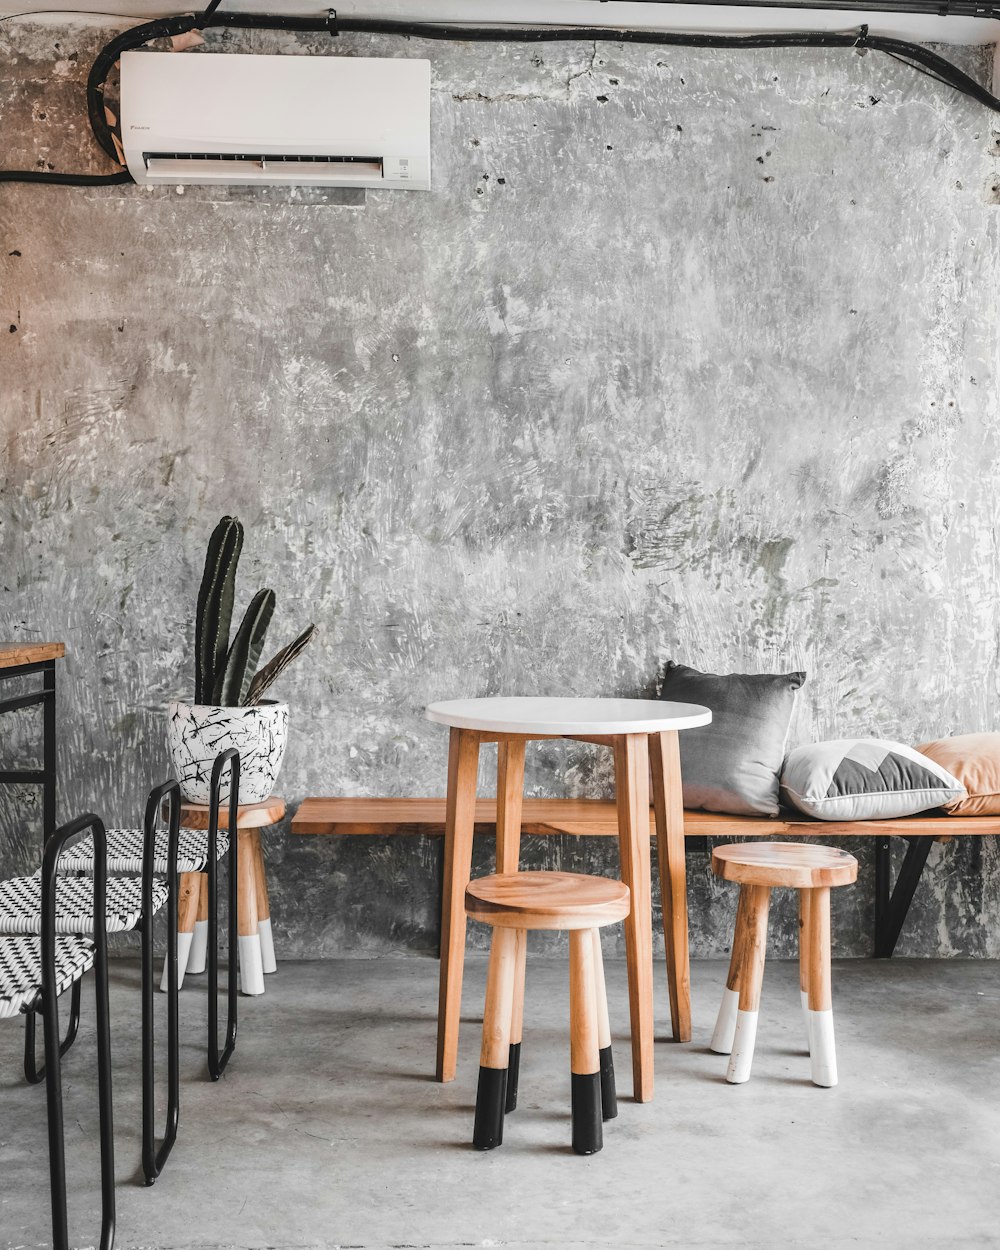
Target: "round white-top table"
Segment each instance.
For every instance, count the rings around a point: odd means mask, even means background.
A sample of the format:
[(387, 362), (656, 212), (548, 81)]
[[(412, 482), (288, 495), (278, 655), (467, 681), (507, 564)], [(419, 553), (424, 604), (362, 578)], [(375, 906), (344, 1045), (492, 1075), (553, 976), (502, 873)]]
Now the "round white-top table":
[(651, 770), (673, 1037), (680, 1041), (690, 1040), (690, 988), (683, 811), (678, 732), (711, 722), (710, 709), (697, 705), (634, 699), (499, 697), (435, 702), (425, 710), (430, 720), (450, 727), (437, 1053), (437, 1080), (452, 1081), (456, 1072), (466, 927), (464, 896), (470, 877), (480, 743), (498, 742), (496, 871), (503, 874), (518, 871), (526, 742), (533, 739), (566, 738), (609, 746), (614, 753), (621, 878), (631, 891), (631, 910), (625, 924), (628, 971), (634, 1096), (638, 1102), (653, 1098), (652, 918), (651, 901), (649, 776)]
[(653, 700), (609, 698), (488, 697), (445, 701), (428, 705), (426, 715), (429, 720), (456, 728), (523, 735), (532, 738), (548, 736), (569, 737), (676, 731), (705, 725), (713, 719), (710, 710), (699, 705)]

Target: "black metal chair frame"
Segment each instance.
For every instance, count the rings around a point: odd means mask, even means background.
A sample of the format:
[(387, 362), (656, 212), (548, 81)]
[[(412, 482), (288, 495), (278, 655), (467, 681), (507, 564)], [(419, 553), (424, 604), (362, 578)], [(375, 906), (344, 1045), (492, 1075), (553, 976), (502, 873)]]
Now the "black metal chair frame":
[[(180, 1095), (179, 1054), (179, 980), (177, 964), (177, 925), (178, 877), (177, 866), (181, 797), (179, 784), (174, 779), (155, 787), (149, 795), (145, 811), (142, 879), (141, 883), (142, 917), (140, 923), (141, 955), (142, 1115), (142, 1167), (146, 1185), (152, 1185), (160, 1174), (176, 1140), (179, 1122)], [(155, 1121), (154, 953), (153, 948), (154, 913), (152, 891), (156, 830), (160, 811), (165, 801), (168, 809), (167, 881), (168, 885), (167, 914), (168, 1001), (167, 1012), (168, 1094), (165, 1131), (160, 1146), (156, 1146)]]
[[(208, 1007), (208, 1068), (213, 1082), (220, 1079), (235, 1049), (237, 1033), (238, 999), (238, 864), (239, 850), (238, 823), (240, 758), (235, 748), (228, 748), (217, 756), (212, 769), (207, 853), (208, 901), (209, 924), (207, 966), (209, 984)], [(228, 968), (226, 1040), (220, 1051), (218, 1036), (218, 987), (219, 981), (218, 880), (217, 842), (222, 776), (228, 763), (230, 770), (230, 788), (228, 817), (229, 851), (228, 878)], [(174, 975), (176, 981), (176, 905), (174, 905)]]
[[(61, 1050), (56, 984), (56, 887), (59, 855), (68, 841), (89, 830), (93, 837), (95, 852), (94, 890), (95, 916), (106, 915), (106, 837), (103, 822), (94, 814), (85, 814), (63, 826), (48, 839), (43, 856), (41, 914), (42, 993), (28, 1018), (41, 1011), (43, 1022), (53, 1244), (54, 1250), (69, 1250), (64, 1131), (60, 1058)], [(115, 1228), (114, 1148), (109, 995), (106, 930), (103, 924), (96, 924), (94, 929), (100, 1143), (102, 1212), (100, 1250), (113, 1250)]]
[(0, 770), (0, 784), (41, 785), (43, 804), (43, 844), (50, 830), (54, 830), (56, 821), (56, 663), (55, 659), (15, 666), (0, 670), (0, 682), (40, 673), (42, 677), (42, 689), (30, 693), (0, 700), (0, 715), (27, 707), (41, 705), (43, 709), (43, 764), (42, 769)]
[[(141, 887), (141, 917), (137, 927), (141, 941), (142, 1127), (142, 1168), (145, 1184), (152, 1185), (161, 1173), (177, 1139), (180, 1109), (179, 980), (177, 961), (177, 938), (179, 882), (177, 863), (182, 799), (179, 784), (173, 779), (151, 790), (145, 809)], [(236, 1048), (238, 981), (238, 837), (235, 832), (238, 815), (239, 755), (232, 747), (219, 754), (213, 766), (208, 837), (209, 933), (209, 975), (207, 1060), (211, 1080), (218, 1081)], [(156, 1139), (154, 999), (155, 987), (153, 940), (154, 914), (152, 894), (157, 826), (165, 806), (168, 834), (167, 861), (167, 961), (168, 989), (167, 1020), (167, 1106), (164, 1132), (158, 1147)], [(229, 877), (229, 962), (226, 1040), (221, 1051), (218, 1042), (218, 915), (217, 848), (221, 786), (227, 763), (230, 767), (229, 827), (231, 831)], [(47, 1065), (37, 1066), (34, 1017), (26, 1017), (24, 1067), (27, 1081), (38, 1084), (44, 1078)], [(69, 1025), (58, 1049), (62, 1057), (75, 1041), (80, 1018), (80, 982), (72, 987)], [(99, 928), (96, 917), (104, 914), (104, 907), (97, 908), (95, 883), (95, 933)]]

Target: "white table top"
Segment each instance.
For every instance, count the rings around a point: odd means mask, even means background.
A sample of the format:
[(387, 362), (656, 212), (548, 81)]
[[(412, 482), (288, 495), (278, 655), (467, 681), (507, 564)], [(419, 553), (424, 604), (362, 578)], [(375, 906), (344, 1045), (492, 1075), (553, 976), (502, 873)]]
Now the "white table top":
[(566, 736), (650, 733), (687, 729), (708, 724), (712, 718), (711, 710), (700, 705), (654, 700), (611, 698), (492, 697), (435, 702), (426, 708), (428, 720), (458, 728), (510, 734)]

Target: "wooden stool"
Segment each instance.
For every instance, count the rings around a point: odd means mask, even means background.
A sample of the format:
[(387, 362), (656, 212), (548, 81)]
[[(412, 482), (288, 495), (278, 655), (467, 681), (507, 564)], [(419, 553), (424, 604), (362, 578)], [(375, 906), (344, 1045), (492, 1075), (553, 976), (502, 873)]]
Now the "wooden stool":
[[(264, 994), (264, 975), (276, 972), (265, 868), (259, 830), (283, 820), (285, 813), (285, 801), (273, 796), (264, 802), (239, 806), (238, 822), (238, 954), (241, 992), (248, 995)], [(185, 973), (202, 974), (206, 967), (208, 920), (208, 882), (206, 873), (181, 873), (178, 900), (178, 975), (182, 985)], [(181, 810), (181, 826), (193, 829), (208, 829), (209, 806), (184, 803)], [(228, 827), (228, 804), (223, 804), (219, 814), (219, 829)], [(160, 989), (166, 990), (165, 968)]]
[(630, 891), (622, 882), (606, 878), (556, 872), (523, 872), (488, 876), (471, 882), (465, 892), (466, 915), (494, 927), (488, 975), (473, 1144), (481, 1151), (501, 1145), (505, 1113), (516, 1108), (522, 1022), (527, 931), (535, 930), (570, 930), (570, 1000), (572, 1149), (579, 1154), (598, 1153), (603, 1146), (602, 1121), (617, 1115), (610, 1033), (599, 928), (625, 919), (630, 913)]
[(800, 994), (806, 1021), (813, 1084), (824, 1087), (835, 1086), (837, 1077), (831, 991), (830, 941), (830, 888), (853, 883), (857, 879), (858, 861), (846, 851), (822, 845), (794, 843), (749, 843), (719, 846), (713, 850), (711, 865), (716, 876), (741, 884), (729, 973), (710, 1047), (716, 1053), (731, 1055), (726, 1078), (729, 1083), (744, 1083), (750, 1078), (765, 957), (770, 889), (777, 886), (800, 890)]

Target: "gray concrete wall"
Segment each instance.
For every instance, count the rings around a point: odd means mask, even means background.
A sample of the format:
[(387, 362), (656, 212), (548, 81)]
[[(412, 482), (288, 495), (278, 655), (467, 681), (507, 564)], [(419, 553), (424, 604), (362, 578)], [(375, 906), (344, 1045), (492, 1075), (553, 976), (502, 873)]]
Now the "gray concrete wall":
[[(193, 604), (207, 535), (219, 515), (236, 512), (248, 527), (240, 598), (267, 583), (278, 592), (275, 645), (315, 619), (320, 636), (280, 688), (293, 707), (293, 735), (280, 788), (286, 794), (435, 795), (444, 791), (446, 736), (421, 718), (432, 698), (495, 693), (644, 694), (667, 657), (718, 670), (807, 669), (792, 740), (870, 733), (907, 740), (995, 727), (997, 714), (997, 324), (1000, 125), (980, 107), (881, 56), (797, 51), (739, 53), (576, 44), (539, 47), (434, 45), (353, 38), (332, 47), (341, 54), (424, 55), (433, 61), (433, 192), (324, 198), (0, 186), (1, 637), (66, 639), (60, 718), (63, 815), (91, 806), (113, 821), (136, 821), (145, 788), (164, 773), (163, 702), (192, 688)], [(440, 847), (432, 841), (295, 839), (278, 830), (267, 842), (280, 950), (300, 956), (432, 949)], [(43, 159), (57, 168), (96, 168), (81, 89), (99, 31), (0, 25), (0, 115), (7, 168)], [(999, 870), (993, 841), (937, 847), (901, 950), (917, 954), (1000, 954)], [(530, 794), (607, 795), (611, 773), (597, 748), (543, 745), (530, 752)], [(692, 948), (701, 955), (726, 949), (733, 900), (692, 856)], [(40, 837), (33, 794), (0, 793), (0, 870), (34, 867)], [(865, 849), (862, 881), (839, 896), (835, 943), (842, 954), (868, 953), (872, 882)], [(529, 842), (534, 864), (610, 869), (613, 845)], [(300, 53), (331, 51), (327, 41), (214, 36), (209, 45)], [(28, 714), (4, 729), (7, 753), (29, 758)], [(774, 923), (776, 949), (791, 950), (794, 918), (783, 904)], [(961, 63), (985, 78), (984, 53), (958, 50)]]

